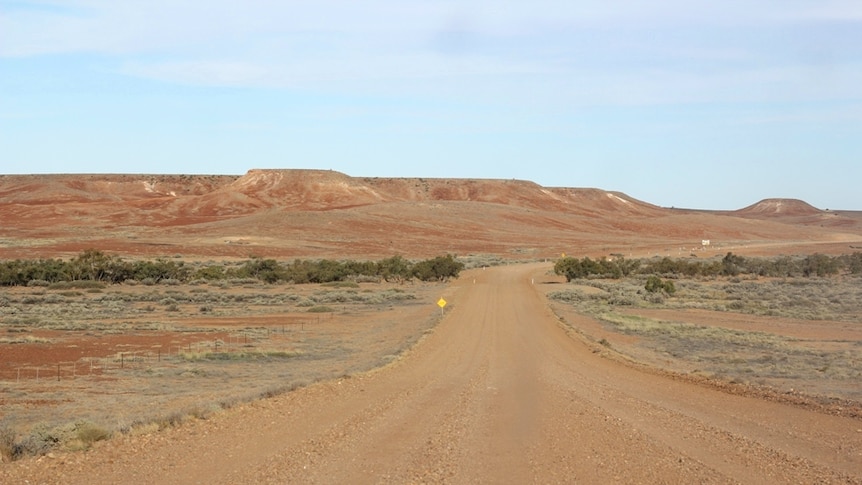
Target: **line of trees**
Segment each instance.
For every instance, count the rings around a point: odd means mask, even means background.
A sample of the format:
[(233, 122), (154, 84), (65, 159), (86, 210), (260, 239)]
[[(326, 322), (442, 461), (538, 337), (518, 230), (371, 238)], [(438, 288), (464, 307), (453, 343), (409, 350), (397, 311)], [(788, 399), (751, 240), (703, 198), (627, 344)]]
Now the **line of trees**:
[(458, 276), (465, 265), (450, 255), (415, 262), (396, 256), (377, 261), (295, 260), (289, 263), (254, 257), (238, 265), (213, 264), (199, 265), (189, 265), (182, 261), (164, 259), (128, 261), (96, 250), (88, 250), (71, 259), (6, 260), (0, 262), (0, 286), (18, 286), (27, 285), (34, 281), (52, 283), (66, 281), (87, 280), (108, 283), (121, 283), (129, 280), (157, 282), (167, 280), (186, 282), (197, 279), (216, 280), (239, 278), (252, 278), (269, 283), (290, 282), (299, 284), (335, 282), (363, 276), (393, 282), (403, 282), (414, 278), (423, 281), (444, 281)]
[(857, 275), (862, 274), (862, 252), (836, 256), (817, 254), (796, 257), (786, 256), (771, 258), (748, 258), (728, 252), (722, 259), (701, 260), (664, 258), (626, 260), (621, 257), (610, 259), (598, 259), (565, 257), (556, 261), (554, 269), (556, 274), (565, 276), (568, 281), (589, 277), (616, 278), (637, 274), (648, 275), (661, 275), (667, 277), (724, 276), (753, 275), (767, 277), (824, 277), (843, 273)]

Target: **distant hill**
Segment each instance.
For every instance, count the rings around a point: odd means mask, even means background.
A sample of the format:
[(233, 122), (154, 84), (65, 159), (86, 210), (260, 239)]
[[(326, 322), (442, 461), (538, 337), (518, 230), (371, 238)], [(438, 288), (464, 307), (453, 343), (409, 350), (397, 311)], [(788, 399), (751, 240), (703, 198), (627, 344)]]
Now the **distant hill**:
[(398, 254), (414, 258), (444, 254), (488, 254), (508, 258), (557, 257), (561, 254), (689, 255), (706, 238), (713, 242), (709, 250), (749, 251), (817, 245), (818, 250), (843, 251), (849, 244), (862, 245), (862, 216), (821, 211), (800, 200), (767, 199), (737, 211), (676, 210), (659, 207), (621, 193), (594, 188), (551, 188), (520, 180), (352, 177), (332, 170), (251, 170), (243, 176), (179, 175), (0, 175), (0, 258), (68, 256), (90, 247), (127, 255), (180, 255), (194, 257), (247, 257), (251, 255), (282, 257), (382, 257)]
[(764, 199), (754, 204), (734, 212), (738, 215), (747, 216), (787, 216), (792, 217), (818, 215), (824, 212), (801, 200), (795, 199), (771, 198)]

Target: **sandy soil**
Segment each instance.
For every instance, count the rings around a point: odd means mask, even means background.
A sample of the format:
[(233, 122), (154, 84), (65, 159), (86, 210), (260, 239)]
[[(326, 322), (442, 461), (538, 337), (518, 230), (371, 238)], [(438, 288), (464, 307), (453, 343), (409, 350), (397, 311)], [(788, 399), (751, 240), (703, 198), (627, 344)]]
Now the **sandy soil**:
[(632, 367), (608, 358), (566, 331), (549, 308), (542, 289), (531, 283), (535, 276), (546, 274), (548, 265), (514, 265), (466, 273), (445, 292), (449, 313), (429, 336), (403, 358), (381, 370), (314, 385), (288, 394), (243, 406), (157, 434), (125, 437), (98, 445), (86, 453), (51, 455), (0, 467), (0, 482), (13, 483), (113, 483), (141, 481), (161, 483), (862, 483), (862, 423), (859, 419), (829, 415), (788, 404), (722, 392)]
[[(38, 304), (1, 308), (0, 335), (0, 423), (27, 437), (36, 427), (58, 428), (83, 419), (109, 430), (127, 431), (135, 425), (164, 422), (174, 416), (193, 415), (326, 379), (360, 372), (386, 364), (414, 343), (439, 320), (436, 304), (442, 284), (432, 283), (363, 283), (361, 287), (348, 289), (311, 285), (178, 286), (136, 286), (118, 285), (103, 292), (83, 294), (55, 304)], [(375, 302), (351, 301), (330, 304), (328, 313), (316, 313), (295, 305), (294, 299), (329, 293), (348, 295), (375, 295)], [(175, 311), (166, 311), (161, 304), (135, 299), (154, 291), (161, 297), (166, 291), (176, 296), (207, 295), (212, 309), (202, 314), (198, 304), (182, 302)], [(19, 299), (34, 292), (34, 288), (2, 288), (3, 292)], [(105, 295), (133, 299), (119, 307), (98, 300)], [(396, 292), (407, 299), (384, 301), (385, 292)]]

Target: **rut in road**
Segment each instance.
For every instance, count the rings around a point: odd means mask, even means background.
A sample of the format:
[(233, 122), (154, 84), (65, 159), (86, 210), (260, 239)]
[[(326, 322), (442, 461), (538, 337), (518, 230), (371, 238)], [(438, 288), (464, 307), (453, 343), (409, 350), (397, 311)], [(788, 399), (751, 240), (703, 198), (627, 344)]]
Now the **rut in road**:
[(465, 272), (445, 294), (451, 308), (435, 330), (402, 359), (386, 368), (360, 376), (316, 385), (153, 437), (124, 440), (109, 451), (89, 454), (73, 466), (51, 465), (57, 483), (112, 483), (137, 478), (153, 483), (815, 483), (862, 483), (862, 421), (826, 415), (778, 403), (727, 394), (638, 370), (597, 355), (583, 342), (567, 334), (532, 281), (542, 281), (549, 269), (547, 264), (516, 265)]

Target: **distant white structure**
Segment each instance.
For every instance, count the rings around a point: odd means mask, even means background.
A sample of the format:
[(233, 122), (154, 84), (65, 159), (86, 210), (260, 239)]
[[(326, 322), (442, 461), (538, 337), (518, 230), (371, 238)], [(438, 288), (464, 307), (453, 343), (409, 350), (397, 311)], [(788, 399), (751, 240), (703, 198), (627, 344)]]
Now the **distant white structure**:
[(703, 239), (701, 245), (702, 243), (702, 247), (705, 248), (709, 246), (710, 244), (710, 240), (708, 239)]

